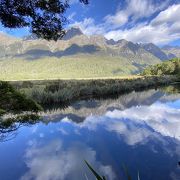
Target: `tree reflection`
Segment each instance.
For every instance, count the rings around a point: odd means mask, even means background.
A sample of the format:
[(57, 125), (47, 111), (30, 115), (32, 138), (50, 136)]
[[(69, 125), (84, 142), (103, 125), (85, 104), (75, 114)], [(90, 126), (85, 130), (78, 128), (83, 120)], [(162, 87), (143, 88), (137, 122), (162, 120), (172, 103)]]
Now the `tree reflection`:
[(16, 137), (16, 136), (18, 132), (17, 130), (21, 127), (24, 126), (29, 126), (34, 124), (40, 121), (40, 116), (38, 114), (34, 113), (25, 113), (27, 114), (13, 115), (11, 114), (3, 116), (0, 116), (0, 142), (3, 142), (8, 141)]

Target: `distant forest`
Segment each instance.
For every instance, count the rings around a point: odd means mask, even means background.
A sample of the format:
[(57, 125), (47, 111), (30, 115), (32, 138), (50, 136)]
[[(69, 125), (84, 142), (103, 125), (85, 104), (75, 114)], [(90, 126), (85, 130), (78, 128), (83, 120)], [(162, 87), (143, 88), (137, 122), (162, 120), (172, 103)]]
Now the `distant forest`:
[(143, 71), (142, 74), (143, 75), (180, 75), (180, 58), (174, 58), (174, 59), (167, 61), (166, 61), (162, 63), (150, 66)]

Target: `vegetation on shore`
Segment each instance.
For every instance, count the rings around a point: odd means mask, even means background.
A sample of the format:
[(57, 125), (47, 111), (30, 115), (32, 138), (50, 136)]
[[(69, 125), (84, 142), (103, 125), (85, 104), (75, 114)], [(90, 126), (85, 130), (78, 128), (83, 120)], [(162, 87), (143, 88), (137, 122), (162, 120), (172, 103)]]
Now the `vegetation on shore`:
[(37, 112), (42, 109), (40, 105), (39, 105), (33, 100), (29, 98), (28, 98), (23, 94), (22, 94), (13, 88), (9, 83), (5, 82), (0, 82), (0, 115), (2, 115), (6, 113), (21, 113), (25, 111)]
[(166, 61), (162, 63), (151, 66), (150, 66), (143, 71), (142, 74), (143, 75), (156, 75), (160, 76), (165, 75), (175, 75), (179, 77), (180, 77), (180, 58), (174, 58), (174, 59), (167, 61)]
[(162, 77), (154, 76), (145, 77), (139, 76), (139, 77), (127, 79), (106, 79), (84, 80), (70, 80), (52, 81), (48, 81), (45, 83), (44, 81), (20, 82), (13, 82), (14, 86), (25, 94), (29, 97), (33, 99), (38, 103), (42, 105), (56, 104), (60, 105), (64, 105), (76, 100), (83, 99), (92, 98), (90, 97), (103, 98), (112, 95), (112, 96), (124, 93), (127, 93), (134, 90), (139, 90), (150, 87), (169, 84), (172, 82), (176, 81), (176, 77), (172, 76), (166, 76)]
[(0, 142), (6, 141), (15, 137), (17, 129), (21, 127), (23, 125), (30, 125), (36, 123), (37, 123), (40, 118), (38, 114), (36, 113), (42, 109), (43, 108), (39, 105), (33, 100), (29, 98), (25, 95), (17, 91), (13, 86), (6, 82), (1, 82), (0, 80)]

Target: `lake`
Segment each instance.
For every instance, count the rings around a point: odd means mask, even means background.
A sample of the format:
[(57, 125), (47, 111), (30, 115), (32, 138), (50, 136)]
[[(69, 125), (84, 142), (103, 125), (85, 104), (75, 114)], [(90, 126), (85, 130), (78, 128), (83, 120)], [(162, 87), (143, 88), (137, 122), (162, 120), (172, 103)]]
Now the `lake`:
[(10, 129), (0, 128), (0, 180), (88, 180), (95, 179), (91, 172), (85, 164), (85, 160), (100, 174), (105, 176), (109, 180), (117, 180), (126, 179), (125, 168), (133, 179), (138, 179), (138, 175), (141, 180), (180, 180), (180, 167), (178, 163), (180, 160), (180, 85), (175, 85), (156, 89), (152, 89), (139, 92), (133, 92), (114, 98), (96, 100), (98, 99), (83, 100), (74, 102), (65, 108), (59, 108), (53, 104), (40, 114), (40, 120), (32, 124), (25, 123), (23, 124), (16, 123), (12, 125)]

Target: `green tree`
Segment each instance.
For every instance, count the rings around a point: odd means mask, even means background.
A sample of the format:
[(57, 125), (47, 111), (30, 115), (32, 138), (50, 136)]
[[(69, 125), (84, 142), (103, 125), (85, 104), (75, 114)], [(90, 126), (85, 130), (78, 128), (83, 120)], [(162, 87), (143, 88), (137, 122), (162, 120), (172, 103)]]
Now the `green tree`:
[(179, 75), (180, 73), (180, 58), (175, 58), (173, 59), (168, 61), (162, 62), (164, 63), (157, 64), (153, 66), (151, 66), (145, 69), (142, 73), (142, 75)]
[[(58, 39), (63, 37), (65, 33), (64, 29), (64, 25), (68, 22), (64, 14), (69, 6), (69, 0), (0, 0), (0, 21), (4, 27), (12, 28), (16, 28), (29, 27), (31, 32), (37, 35), (38, 38), (42, 38), (48, 40), (58, 40)], [(89, 0), (79, 0), (81, 3), (88, 4)]]

